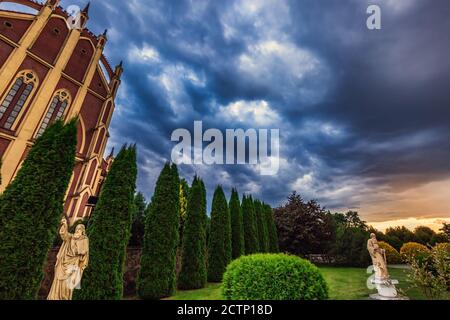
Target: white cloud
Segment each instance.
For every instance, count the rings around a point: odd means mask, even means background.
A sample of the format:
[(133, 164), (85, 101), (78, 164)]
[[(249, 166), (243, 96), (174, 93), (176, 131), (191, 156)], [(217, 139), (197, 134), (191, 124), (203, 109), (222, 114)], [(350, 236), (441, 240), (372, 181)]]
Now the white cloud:
[(255, 43), (249, 46), (246, 53), (242, 54), (238, 60), (238, 65), (239, 69), (250, 76), (255, 79), (267, 80), (273, 78), (274, 73), (283, 73), (297, 81), (302, 79), (308, 74), (316, 70), (319, 66), (319, 61), (312, 54), (305, 50), (297, 47), (293, 44), (288, 42), (280, 42), (272, 40)]
[(252, 181), (247, 183), (243, 186), (243, 193), (248, 194), (255, 195), (259, 194), (261, 189), (261, 185), (260, 185), (255, 182)]
[(418, 2), (415, 0), (383, 0), (381, 1), (380, 1), (382, 5), (386, 5), (389, 9), (391, 9), (396, 13), (402, 13), (408, 10), (414, 5)]
[(301, 192), (304, 190), (308, 190), (312, 188), (313, 186), (314, 178), (314, 174), (313, 172), (309, 172), (309, 173), (303, 175), (293, 182), (291, 186), (293, 189), (298, 191)]
[[(148, 78), (151, 83), (160, 87), (168, 104), (178, 117), (182, 117), (186, 111), (192, 110), (192, 106), (190, 96), (186, 93), (185, 84), (188, 83), (198, 87), (204, 87), (206, 84), (205, 74), (199, 73), (181, 64), (164, 64), (164, 60), (160, 65), (160, 69), (150, 70), (154, 72), (157, 71), (156, 74), (152, 73), (148, 73)], [(151, 54), (151, 51), (147, 51), (148, 54)]]
[(151, 46), (147, 44), (145, 44), (143, 48), (139, 48), (135, 46), (134, 46), (129, 50), (128, 54), (129, 58), (131, 61), (135, 61), (151, 63), (157, 63), (161, 62), (161, 59), (159, 54), (157, 50)]
[(225, 119), (238, 122), (255, 124), (261, 126), (267, 125), (271, 125), (279, 122), (280, 118), (277, 112), (273, 110), (267, 101), (263, 100), (249, 101), (240, 100), (219, 108), (221, 114)]
[[(226, 11), (222, 15), (220, 19), (222, 25), (225, 38), (229, 40), (234, 39), (239, 39), (255, 37), (258, 39), (266, 39), (275, 38), (279, 39), (286, 36), (283, 29), (291, 23), (289, 7), (285, 0), (240, 0), (235, 1), (233, 5), (228, 7)], [(252, 32), (244, 34), (241, 31), (243, 26), (253, 28)]]

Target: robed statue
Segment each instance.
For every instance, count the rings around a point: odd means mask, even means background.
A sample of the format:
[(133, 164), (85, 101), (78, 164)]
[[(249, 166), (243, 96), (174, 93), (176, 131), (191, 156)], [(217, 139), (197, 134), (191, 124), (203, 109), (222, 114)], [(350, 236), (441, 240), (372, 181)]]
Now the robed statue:
[(78, 224), (73, 234), (68, 231), (68, 225), (67, 221), (64, 217), (61, 222), (59, 233), (63, 241), (58, 253), (54, 271), (54, 279), (47, 300), (72, 300), (73, 289), (80, 289), (80, 283), (83, 272), (88, 265), (89, 255), (89, 241), (85, 231), (85, 226), (82, 224)]
[(370, 254), (375, 273), (376, 279), (385, 280), (389, 279), (389, 275), (387, 265), (385, 250), (380, 247), (374, 233), (371, 233), (370, 237), (367, 243), (367, 248)]

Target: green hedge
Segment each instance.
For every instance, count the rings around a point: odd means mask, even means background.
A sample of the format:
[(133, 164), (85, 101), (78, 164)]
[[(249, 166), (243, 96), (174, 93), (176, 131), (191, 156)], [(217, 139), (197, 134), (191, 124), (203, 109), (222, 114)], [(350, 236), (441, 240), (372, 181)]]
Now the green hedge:
[(223, 279), (222, 293), (226, 300), (322, 300), (328, 298), (328, 288), (326, 283), (318, 268), (308, 261), (295, 256), (283, 254), (253, 254), (255, 255), (244, 256), (236, 260), (229, 264)]

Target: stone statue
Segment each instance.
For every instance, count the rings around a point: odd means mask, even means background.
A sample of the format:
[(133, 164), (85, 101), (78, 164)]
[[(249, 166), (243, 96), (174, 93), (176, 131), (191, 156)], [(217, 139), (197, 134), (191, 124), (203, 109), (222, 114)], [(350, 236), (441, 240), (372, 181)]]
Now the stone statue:
[(54, 279), (47, 300), (72, 300), (73, 289), (80, 289), (80, 282), (84, 269), (87, 267), (89, 258), (89, 241), (85, 231), (85, 226), (82, 224), (78, 224), (73, 234), (68, 232), (68, 226), (67, 221), (64, 217), (61, 222), (61, 225), (59, 233), (63, 241), (63, 242), (57, 255), (57, 260), (55, 265), (55, 269)]
[(367, 248), (370, 254), (375, 273), (375, 277), (380, 280), (385, 280), (389, 279), (389, 275), (387, 265), (386, 257), (384, 249), (380, 248), (375, 234), (371, 233), (370, 237), (367, 243)]
[(408, 298), (399, 296), (396, 289), (395, 284), (398, 284), (398, 281), (390, 278), (388, 271), (388, 267), (386, 257), (385, 250), (380, 247), (374, 233), (371, 233), (369, 239), (367, 243), (367, 248), (370, 254), (372, 260), (373, 268), (375, 272), (375, 276), (373, 279), (373, 276), (368, 279), (369, 288), (373, 288), (373, 286), (377, 289), (378, 293), (376, 294), (371, 294), (370, 298), (378, 300), (403, 300)]

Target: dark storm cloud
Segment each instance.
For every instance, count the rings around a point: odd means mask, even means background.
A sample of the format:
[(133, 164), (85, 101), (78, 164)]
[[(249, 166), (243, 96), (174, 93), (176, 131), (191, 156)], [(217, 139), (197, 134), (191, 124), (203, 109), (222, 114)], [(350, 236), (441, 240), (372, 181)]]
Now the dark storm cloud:
[[(397, 192), (432, 181), (450, 177), (450, 94), (448, 89), (450, 70), (448, 31), (450, 27), (450, 3), (445, 0), (369, 1), (380, 4), (382, 11), (382, 31), (369, 31), (365, 26), (368, 1), (359, 0), (337, 1), (320, 0), (288, 1), (129, 1), (94, 1), (91, 6), (90, 27), (97, 33), (109, 28), (108, 56), (114, 63), (124, 59), (125, 71), (111, 130), (111, 145), (137, 141), (139, 148), (139, 189), (148, 196), (152, 194), (155, 180), (164, 161), (170, 158), (171, 147), (170, 134), (176, 128), (192, 128), (194, 120), (204, 120), (204, 126), (218, 128), (280, 127), (281, 136), (281, 166), (278, 176), (264, 177), (248, 166), (180, 167), (182, 174), (190, 179), (195, 172), (203, 176), (211, 194), (215, 184), (220, 183), (227, 187), (236, 186), (243, 192), (252, 192), (274, 205), (279, 205), (291, 190), (296, 189), (307, 198), (315, 197), (330, 208), (363, 207), (378, 192), (377, 201), (387, 200)], [(265, 107), (275, 120), (261, 124), (255, 119), (229, 113), (231, 105)], [(74, 1), (62, 1), (65, 7)]]

